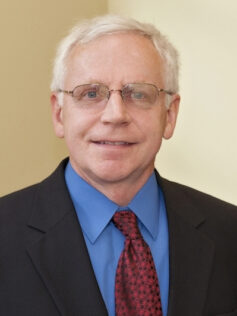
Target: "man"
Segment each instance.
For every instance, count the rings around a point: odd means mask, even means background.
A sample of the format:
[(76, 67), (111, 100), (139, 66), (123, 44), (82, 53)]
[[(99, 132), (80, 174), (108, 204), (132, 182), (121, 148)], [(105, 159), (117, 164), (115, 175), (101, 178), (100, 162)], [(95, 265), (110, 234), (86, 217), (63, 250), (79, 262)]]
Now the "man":
[(152, 26), (117, 16), (105, 16), (88, 21), (74, 28), (59, 46), (55, 63), (51, 97), (53, 124), (57, 136), (65, 139), (69, 152), (69, 159), (64, 160), (52, 175), (43, 182), (7, 196), (1, 199), (0, 278), (0, 315), (9, 316), (54, 316), (58, 315), (71, 316), (139, 315), (188, 316), (237, 316), (237, 208), (193, 189), (162, 179), (154, 169), (154, 161), (163, 139), (169, 139), (173, 133), (179, 108), (177, 52), (164, 36)]

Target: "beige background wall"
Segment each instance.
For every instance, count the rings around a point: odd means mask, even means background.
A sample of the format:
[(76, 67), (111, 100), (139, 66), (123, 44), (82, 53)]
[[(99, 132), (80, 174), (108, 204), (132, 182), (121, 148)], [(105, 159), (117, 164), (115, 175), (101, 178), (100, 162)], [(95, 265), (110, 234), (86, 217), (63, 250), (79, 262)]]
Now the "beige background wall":
[(155, 23), (157, 27), (165, 33), (176, 46), (180, 52), (181, 58), (181, 93), (182, 99), (178, 124), (173, 139), (163, 143), (162, 150), (158, 156), (156, 165), (162, 175), (179, 182), (187, 184), (231, 202), (237, 204), (237, 101), (236, 97), (237, 85), (236, 75), (237, 71), (237, 0), (148, 0), (144, 1), (134, 0), (109, 0), (109, 11), (124, 14), (140, 19), (143, 21)]
[(164, 143), (157, 160), (157, 167), (162, 175), (174, 180), (187, 184), (231, 202), (237, 204), (237, 103), (235, 95), (236, 88), (237, 54), (237, 0), (139, 0), (92, 0), (85, 2), (81, 0), (55, 1), (34, 1), (30, 0), (14, 1), (0, 0), (0, 34), (2, 41), (0, 53), (0, 88), (1, 92), (0, 141), (1, 158), (0, 171), (1, 176), (0, 191), (1, 195), (41, 180), (50, 173), (61, 159), (67, 153), (62, 141), (56, 139), (53, 133), (50, 116), (49, 95), (49, 85), (51, 74), (51, 62), (55, 52), (56, 43), (78, 19), (106, 13), (120, 13), (134, 17), (143, 21), (155, 23), (170, 39), (176, 46), (180, 52), (182, 64), (181, 71), (181, 92), (182, 100), (179, 120), (174, 138)]
[(107, 13), (107, 0), (69, 0), (65, 1), (55, 0), (42, 0), (38, 1), (30, 0), (0, 0), (0, 36), (1, 40), (0, 59), (0, 99), (0, 151), (1, 155), (0, 172), (0, 196), (9, 192), (41, 180), (51, 172), (62, 158), (66, 156), (67, 152), (62, 142), (56, 139), (53, 132), (50, 115), (49, 94), (49, 85), (51, 78), (51, 64), (54, 56), (57, 43), (79, 19)]

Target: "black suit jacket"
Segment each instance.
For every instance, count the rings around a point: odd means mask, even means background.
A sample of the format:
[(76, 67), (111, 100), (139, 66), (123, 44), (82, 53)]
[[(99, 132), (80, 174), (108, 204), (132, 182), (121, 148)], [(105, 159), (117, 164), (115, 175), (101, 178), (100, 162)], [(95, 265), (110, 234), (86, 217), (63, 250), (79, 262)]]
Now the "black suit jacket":
[[(0, 203), (0, 316), (107, 316), (107, 311), (97, 284), (77, 217), (64, 180), (64, 168), (67, 161), (63, 161), (54, 173), (41, 183), (1, 198)], [(170, 251), (170, 283), (168, 316), (237, 316), (237, 208), (231, 205), (187, 187), (162, 179), (157, 174), (157, 179), (164, 193), (168, 216)]]

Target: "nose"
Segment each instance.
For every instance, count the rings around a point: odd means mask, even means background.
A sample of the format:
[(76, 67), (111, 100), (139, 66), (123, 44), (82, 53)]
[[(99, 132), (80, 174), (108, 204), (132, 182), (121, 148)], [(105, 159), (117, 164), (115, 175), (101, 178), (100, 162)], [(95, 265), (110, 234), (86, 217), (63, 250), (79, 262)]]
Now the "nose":
[(125, 125), (128, 124), (131, 120), (130, 114), (127, 107), (124, 103), (121, 95), (121, 91), (119, 90), (110, 90), (110, 93), (109, 98), (101, 116), (101, 121), (105, 124), (110, 124), (108, 123), (115, 124), (121, 124)]

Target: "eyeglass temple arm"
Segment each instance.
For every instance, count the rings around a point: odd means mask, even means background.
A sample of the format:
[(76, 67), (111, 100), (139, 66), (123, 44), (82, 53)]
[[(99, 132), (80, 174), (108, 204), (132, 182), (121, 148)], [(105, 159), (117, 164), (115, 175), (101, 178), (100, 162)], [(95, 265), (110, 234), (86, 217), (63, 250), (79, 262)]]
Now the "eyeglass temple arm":
[(158, 89), (159, 92), (164, 92), (170, 95), (174, 95), (174, 92), (173, 92), (169, 90), (162, 89)]
[(73, 90), (69, 91), (69, 90), (58, 89), (57, 92), (61, 92), (71, 95), (73, 94)]

